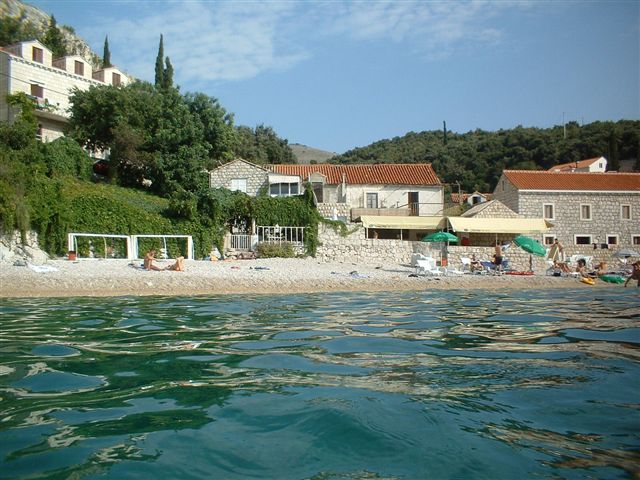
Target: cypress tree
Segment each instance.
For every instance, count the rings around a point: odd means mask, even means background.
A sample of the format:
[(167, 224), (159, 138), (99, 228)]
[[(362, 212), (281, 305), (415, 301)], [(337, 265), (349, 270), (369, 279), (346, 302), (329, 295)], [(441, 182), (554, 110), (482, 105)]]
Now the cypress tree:
[(164, 66), (163, 62), (164, 58), (163, 37), (161, 33), (157, 59), (156, 57), (155, 74), (155, 84), (156, 88), (161, 88), (164, 84)]
[(110, 60), (110, 53), (108, 41), (108, 36), (105, 36), (104, 48), (103, 55), (103, 68), (109, 67), (112, 66)]
[(54, 58), (58, 58), (62, 57), (66, 55), (66, 47), (63, 36), (60, 30), (58, 29), (56, 20), (53, 14), (50, 19), (49, 27), (43, 39), (43, 43), (51, 50)]
[(166, 65), (166, 69), (164, 70), (163, 77), (163, 88), (168, 89), (172, 87), (173, 85), (173, 78), (174, 70), (172, 65), (168, 56), (167, 56), (165, 61)]

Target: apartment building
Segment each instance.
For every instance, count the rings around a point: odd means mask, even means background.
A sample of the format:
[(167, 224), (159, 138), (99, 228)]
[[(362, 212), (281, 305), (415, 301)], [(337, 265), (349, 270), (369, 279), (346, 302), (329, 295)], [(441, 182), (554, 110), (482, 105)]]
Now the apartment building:
[(75, 88), (85, 90), (94, 85), (127, 85), (131, 80), (126, 74), (115, 67), (94, 70), (89, 62), (80, 56), (72, 55), (54, 59), (51, 51), (37, 40), (31, 40), (0, 48), (0, 121), (12, 122), (17, 112), (7, 103), (7, 95), (22, 92), (30, 96), (36, 105), (36, 115), (39, 126), (38, 135), (43, 142), (51, 141), (62, 136), (68, 120), (69, 98), (71, 91)]

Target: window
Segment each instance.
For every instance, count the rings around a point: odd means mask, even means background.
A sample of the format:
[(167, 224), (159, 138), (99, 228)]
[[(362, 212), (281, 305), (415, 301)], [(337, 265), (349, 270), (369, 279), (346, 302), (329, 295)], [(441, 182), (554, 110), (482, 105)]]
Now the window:
[(591, 205), (587, 204), (584, 204), (580, 205), (580, 219), (583, 220), (592, 220), (591, 216), (592, 212), (591, 211)]
[(246, 193), (247, 191), (247, 180), (245, 179), (232, 179), (231, 181), (231, 185), (230, 190), (235, 191), (240, 191)]
[(630, 220), (631, 218), (631, 206), (629, 205), (621, 205), (621, 219), (624, 220)]
[(121, 84), (121, 78), (120, 74), (116, 73), (112, 73), (112, 85), (117, 86)]
[(42, 85), (35, 84), (31, 84), (31, 95), (40, 99), (44, 98), (44, 89)]
[(366, 208), (377, 209), (378, 207), (378, 194), (376, 193), (367, 193), (366, 196)]
[(546, 245), (551, 245), (553, 244), (556, 237), (555, 235), (543, 235), (543, 244)]
[(593, 243), (592, 240), (592, 236), (590, 235), (575, 235), (574, 238), (574, 243), (577, 245), (589, 245)]
[(546, 219), (552, 220), (555, 218), (554, 215), (554, 205), (552, 204), (543, 204), (543, 218)]
[(33, 46), (32, 49), (32, 59), (34, 62), (43, 63), (43, 50), (40, 48)]
[(84, 66), (83, 62), (79, 61), (75, 61), (74, 71), (76, 75), (84, 76)]
[(638, 246), (640, 246), (640, 235), (632, 235), (632, 244)]
[(618, 245), (618, 235), (607, 235), (606, 237), (606, 241), (607, 245)]
[(276, 196), (280, 197), (287, 196), (298, 195), (299, 189), (298, 183), (274, 183), (270, 185), (270, 196)]

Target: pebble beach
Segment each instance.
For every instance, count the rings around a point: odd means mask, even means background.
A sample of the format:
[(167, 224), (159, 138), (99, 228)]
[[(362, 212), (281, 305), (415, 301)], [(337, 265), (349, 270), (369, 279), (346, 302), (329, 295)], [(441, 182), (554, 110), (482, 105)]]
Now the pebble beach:
[[(408, 265), (378, 264), (369, 265), (334, 262), (324, 263), (312, 258), (298, 259), (271, 258), (254, 260), (200, 261), (185, 261), (185, 271), (148, 271), (140, 268), (141, 261), (92, 259), (74, 261), (64, 260), (50, 260), (42, 265), (17, 266), (5, 263), (0, 266), (0, 297), (61, 297), (84, 296), (169, 295), (183, 296), (192, 295), (289, 294), (298, 293), (368, 291), (403, 291), (433, 289), (509, 289), (515, 291), (530, 288), (623, 288), (623, 285), (614, 285), (599, 281), (593, 286), (584, 285), (574, 278), (546, 276), (544, 272), (531, 276), (501, 275), (455, 275), (440, 277), (415, 275), (415, 269)], [(158, 267), (166, 267), (174, 262), (168, 260), (155, 262)]]

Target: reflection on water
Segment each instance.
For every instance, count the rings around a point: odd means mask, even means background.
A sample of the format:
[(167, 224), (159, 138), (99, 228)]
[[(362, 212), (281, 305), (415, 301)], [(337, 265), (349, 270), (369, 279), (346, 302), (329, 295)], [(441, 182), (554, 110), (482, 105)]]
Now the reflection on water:
[(640, 367), (640, 299), (634, 289), (611, 289), (600, 291), (585, 290), (507, 292), (450, 292), (351, 294), (233, 297), (2, 300), (0, 313), (0, 478), (69, 477), (370, 479), (375, 478), (614, 478), (640, 475)]

